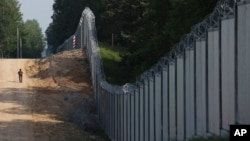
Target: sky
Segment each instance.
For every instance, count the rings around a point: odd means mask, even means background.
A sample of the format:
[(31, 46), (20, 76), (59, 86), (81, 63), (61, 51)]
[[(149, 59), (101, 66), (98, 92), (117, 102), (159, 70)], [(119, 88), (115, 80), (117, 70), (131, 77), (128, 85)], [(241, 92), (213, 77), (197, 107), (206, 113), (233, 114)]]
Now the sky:
[(20, 10), (23, 15), (23, 20), (25, 21), (28, 19), (35, 19), (37, 20), (39, 24), (42, 29), (43, 34), (45, 35), (45, 32), (47, 28), (52, 21), (51, 17), (53, 13), (52, 6), (54, 2), (54, 0), (18, 0), (21, 5)]

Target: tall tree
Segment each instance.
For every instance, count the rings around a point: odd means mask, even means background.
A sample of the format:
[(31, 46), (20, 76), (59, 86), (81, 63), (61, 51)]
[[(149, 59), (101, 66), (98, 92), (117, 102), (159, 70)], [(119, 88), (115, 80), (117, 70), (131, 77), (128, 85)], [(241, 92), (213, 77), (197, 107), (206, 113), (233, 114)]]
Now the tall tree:
[(117, 38), (117, 42), (124, 46), (135, 46), (135, 40), (137, 31), (141, 28), (143, 20), (144, 13), (146, 5), (146, 0), (121, 0), (123, 1), (115, 0), (104, 0), (102, 4), (103, 8), (100, 11), (103, 13), (97, 13), (101, 16), (97, 18), (97, 23), (98, 35), (99, 39), (103, 41), (107, 41), (110, 40), (111, 34), (115, 34)]
[(27, 20), (24, 25), (25, 27), (26, 36), (24, 36), (23, 41), (23, 57), (26, 58), (37, 58), (41, 57), (41, 53), (45, 44), (44, 39), (42, 32), (42, 31), (37, 20), (33, 19), (34, 20)]
[(0, 0), (0, 44), (0, 55), (4, 57), (15, 57), (16, 53), (15, 54), (16, 50), (17, 37), (16, 39), (17, 28), (20, 28), (20, 35), (23, 35), (23, 28), (22, 15), (20, 11), (20, 5), (18, 1), (16, 0)]
[(53, 10), (54, 12), (52, 16), (52, 22), (49, 26), (46, 31), (46, 35), (48, 38), (48, 44), (53, 45), (53, 52), (55, 53), (58, 46), (63, 43), (63, 41), (73, 34), (75, 31), (79, 22), (80, 16), (81, 18), (82, 11), (86, 5), (86, 0), (73, 0), (75, 1), (69, 0), (55, 0), (55, 2), (53, 5)]
[[(159, 59), (159, 57), (167, 53), (175, 43), (179, 41), (182, 35), (188, 33), (193, 25), (199, 22), (208, 14), (212, 11), (218, 0), (211, 0), (207, 1), (201, 0), (125, 0), (76, 0), (72, 1), (68, 0), (55, 0), (54, 8), (53, 21), (47, 31), (48, 43), (52, 44), (56, 47), (62, 43), (66, 39), (75, 32), (75, 30), (79, 21), (80, 15), (85, 6), (90, 6), (96, 17), (96, 22), (98, 39), (104, 42), (110, 42), (112, 33), (116, 35), (116, 40), (122, 46), (129, 49), (129, 53), (125, 54), (122, 59), (131, 71), (135, 76), (151, 66)], [(70, 8), (74, 6), (74, 11)]]
[(183, 0), (148, 0), (149, 4), (145, 11), (144, 21), (142, 26), (136, 34), (137, 40), (136, 40), (138, 47), (137, 51), (131, 54), (125, 55), (123, 60), (126, 62), (127, 66), (130, 67), (135, 77), (142, 72), (147, 68), (151, 67), (159, 58), (165, 54), (170, 50), (172, 46), (180, 40), (181, 36), (189, 32), (191, 27), (195, 24), (201, 21), (207, 14), (211, 13), (213, 9), (216, 4), (217, 0), (204, 1), (202, 0), (191, 0), (187, 1)]

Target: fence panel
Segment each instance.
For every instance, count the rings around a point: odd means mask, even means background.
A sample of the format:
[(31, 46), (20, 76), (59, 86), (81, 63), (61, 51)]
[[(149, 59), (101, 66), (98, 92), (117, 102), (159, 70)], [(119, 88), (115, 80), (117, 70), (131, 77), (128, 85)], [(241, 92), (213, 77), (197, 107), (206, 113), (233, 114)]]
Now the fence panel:
[(221, 89), (221, 95), (222, 104), (221, 102), (222, 108), (222, 129), (226, 131), (228, 135), (229, 129), (229, 125), (231, 124), (235, 124), (235, 30), (235, 26), (234, 21), (236, 20), (232, 17), (227, 19), (223, 19), (221, 22), (221, 82), (222, 80)]
[(169, 67), (169, 138), (171, 139), (175, 139), (176, 137), (176, 111), (177, 113), (176, 108), (176, 81), (175, 77), (176, 75), (176, 71), (175, 67), (177, 65), (173, 62), (170, 62)]
[(177, 100), (176, 98), (177, 105), (176, 109), (177, 109), (176, 113), (177, 117), (176, 116), (177, 124), (177, 140), (184, 140), (185, 129), (184, 122), (184, 60), (183, 56), (179, 56), (177, 57), (176, 66), (176, 74), (177, 72), (176, 79), (177, 88), (176, 90)]
[(121, 95), (122, 94), (118, 93), (118, 97), (117, 100), (118, 98), (117, 104), (118, 102), (118, 124), (117, 122), (118, 126), (118, 129), (117, 127), (118, 133), (118, 140), (121, 141), (122, 139), (122, 125), (121, 127), (122, 123), (122, 109), (121, 104), (122, 106), (121, 101)]
[(197, 128), (196, 132), (198, 136), (204, 136), (206, 132), (207, 126), (206, 128), (207, 110), (207, 104), (206, 99), (207, 101), (206, 88), (207, 83), (206, 78), (206, 41), (202, 40), (200, 41), (196, 41), (196, 45), (195, 49), (196, 59), (195, 61), (196, 65), (196, 102), (196, 110)]
[(109, 135), (112, 135), (112, 100), (111, 102), (112, 98), (112, 95), (109, 91), (109, 100), (108, 98), (109, 102)]
[(144, 139), (145, 141), (149, 141), (149, 84), (147, 79), (145, 80), (144, 81)]
[[(103, 110), (104, 106), (103, 105), (104, 101), (102, 100), (101, 99), (100, 106), (101, 104), (100, 110), (100, 114), (101, 112), (100, 117), (100, 122), (102, 127), (104, 128), (104, 117), (103, 119), (104, 113), (104, 108)], [(101, 92), (100, 94), (102, 99), (103, 99), (103, 93), (104, 89), (102, 87)]]
[(136, 141), (135, 138), (135, 93), (134, 92), (132, 93), (130, 98), (132, 99), (130, 99), (131, 105), (131, 125), (130, 123), (131, 127), (131, 133), (130, 131), (131, 135), (131, 141)]
[(139, 87), (138, 85), (135, 91), (135, 124), (134, 122), (135, 126), (135, 141), (139, 141), (140, 134), (139, 129), (139, 121), (140, 123), (139, 118), (139, 114), (140, 116), (139, 109)]
[(246, 124), (250, 124), (250, 112), (246, 112), (250, 106), (250, 101), (249, 103), (250, 97), (249, 93), (250, 91), (250, 63), (249, 64), (250, 56), (250, 47), (249, 49), (250, 43), (250, 4), (248, 3), (249, 4), (239, 5), (238, 7), (237, 20), (238, 18), (237, 25), (237, 75), (237, 105), (237, 111), (238, 115), (237, 119), (237, 123)]
[(185, 52), (185, 115), (186, 135), (186, 139), (189, 139), (195, 135), (195, 119), (194, 102), (195, 104), (194, 97), (194, 49), (186, 49)]
[(123, 96), (124, 100), (123, 98), (123, 105), (124, 109), (123, 113), (124, 121), (123, 126), (124, 130), (123, 135), (124, 133), (123, 137), (124, 135), (124, 141), (128, 141), (128, 135), (127, 137), (128, 133), (128, 121), (127, 117), (128, 113), (128, 95), (127, 94), (123, 94), (124, 98)]
[[(73, 37), (76, 36), (76, 48), (84, 47), (90, 63), (92, 82), (93, 88), (97, 102), (100, 125), (103, 127), (110, 138), (115, 141), (163, 141), (173, 139), (184, 140), (192, 138), (194, 136), (206, 136), (208, 132), (214, 135), (221, 135), (228, 134), (230, 124), (250, 124), (250, 113), (248, 109), (250, 97), (249, 93), (250, 89), (250, 47), (250, 2), (246, 0), (241, 3), (237, 3), (234, 11), (232, 6), (223, 1), (218, 3), (213, 12), (202, 21), (193, 27), (190, 33), (182, 37), (181, 41), (171, 51), (170, 56), (166, 56), (157, 64), (158, 68), (154, 67), (145, 72), (143, 78), (133, 84), (133, 89), (126, 91), (118, 86), (113, 86), (106, 81), (103, 70), (96, 37), (95, 24), (95, 19), (91, 10), (87, 8), (83, 11), (81, 19), (76, 32), (61, 45), (57, 50), (60, 51), (72, 49)], [(235, 13), (235, 18), (231, 16)]]
[(162, 118), (161, 111), (162, 113), (161, 107), (162, 109), (161, 100), (161, 92), (162, 94), (161, 87), (161, 75), (160, 73), (156, 73), (154, 77), (155, 89), (154, 87), (155, 91), (155, 106), (154, 104), (155, 110), (155, 124), (154, 122), (155, 126), (155, 141), (161, 141), (162, 139)]
[(118, 96), (119, 95), (115, 94), (115, 140), (119, 140), (118, 135), (119, 130), (118, 123), (118, 112), (119, 114), (118, 110), (119, 112), (118, 101)]
[(102, 90), (101, 85), (99, 85), (98, 88), (98, 93), (97, 106), (97, 114), (99, 115), (98, 118), (98, 122), (101, 123), (100, 120), (100, 113), (101, 115), (100, 111), (101, 107), (100, 109), (101, 106), (100, 103), (101, 102), (100, 99), (101, 88)]
[(209, 104), (208, 102), (209, 108), (209, 116), (208, 114), (209, 120), (209, 132), (216, 135), (220, 135), (220, 110), (220, 97), (219, 86), (220, 88), (219, 79), (219, 30), (216, 29), (212, 29), (214, 30), (208, 32), (208, 47), (207, 45), (208, 51), (208, 98)]
[(128, 102), (127, 108), (128, 112), (127, 113), (127, 129), (128, 127), (127, 132), (127, 141), (131, 141), (131, 94), (129, 93), (127, 93), (128, 97), (127, 104)]
[(144, 87), (144, 83), (141, 83), (139, 87), (139, 122), (140, 126), (139, 124), (140, 134), (140, 139), (141, 141), (145, 141), (144, 136), (144, 99), (145, 95), (144, 94), (144, 89), (143, 91)]
[(108, 112), (109, 107), (108, 100), (108, 93), (105, 89), (104, 98), (104, 102), (105, 100), (104, 106), (105, 112), (104, 110), (105, 116), (105, 122), (104, 120), (105, 124), (105, 128), (107, 133), (108, 133), (108, 124), (109, 126), (108, 121), (109, 120), (108, 117), (109, 110)]
[(155, 118), (154, 114), (155, 110), (154, 112), (154, 79), (152, 76), (149, 80), (149, 107), (150, 105), (149, 110), (149, 131), (150, 129), (149, 134), (149, 139), (150, 141), (154, 141), (155, 139), (155, 131), (154, 120), (155, 122), (154, 118), (155, 120), (154, 116)]
[(120, 117), (121, 115), (120, 120), (121, 118), (120, 125), (120, 131), (121, 141), (124, 141), (124, 94), (122, 94), (124, 93), (120, 94)]
[(111, 104), (112, 108), (111, 115), (112, 113), (111, 118), (111, 139), (114, 140), (115, 138), (115, 95), (113, 94), (111, 94)]
[(168, 84), (169, 80), (168, 73), (168, 69), (167, 67), (169, 66), (164, 66), (163, 70), (162, 71), (162, 78), (163, 76), (162, 84), (163, 88), (161, 89), (163, 89), (163, 93), (162, 95), (163, 99), (162, 102), (163, 100), (162, 106), (163, 104), (163, 111), (162, 109), (163, 113), (163, 140), (166, 141), (164, 140), (169, 140), (169, 94), (168, 90), (169, 92), (169, 86)]

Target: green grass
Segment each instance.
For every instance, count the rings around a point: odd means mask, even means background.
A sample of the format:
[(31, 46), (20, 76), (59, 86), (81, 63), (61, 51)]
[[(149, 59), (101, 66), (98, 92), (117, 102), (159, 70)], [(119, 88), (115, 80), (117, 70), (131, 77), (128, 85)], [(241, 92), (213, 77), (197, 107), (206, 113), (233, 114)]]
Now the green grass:
[(118, 62), (116, 63), (121, 62), (122, 57), (121, 59), (120, 54), (120, 52), (114, 49), (110, 48), (109, 48), (106, 46), (101, 46), (100, 49), (101, 55), (103, 59), (112, 60), (114, 62)]
[(121, 64), (122, 59), (121, 55), (125, 53), (126, 53), (126, 49), (117, 46), (113, 47), (110, 46), (110, 45), (103, 43), (99, 43), (101, 58), (102, 56), (104, 72), (106, 76), (107, 81), (112, 84), (121, 85), (128, 82), (128, 77), (127, 77), (129, 72), (124, 65)]

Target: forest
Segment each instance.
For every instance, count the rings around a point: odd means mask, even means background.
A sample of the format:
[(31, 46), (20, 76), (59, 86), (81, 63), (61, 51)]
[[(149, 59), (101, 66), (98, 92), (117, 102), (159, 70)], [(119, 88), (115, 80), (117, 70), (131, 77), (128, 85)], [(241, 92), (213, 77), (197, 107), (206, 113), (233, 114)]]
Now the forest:
[(95, 15), (98, 41), (102, 43), (111, 44), (111, 36), (114, 35), (115, 39), (115, 45), (125, 49), (127, 51), (121, 55), (121, 60), (120, 64), (130, 70), (130, 78), (134, 79), (139, 74), (154, 64), (158, 59), (169, 51), (173, 45), (179, 41), (182, 35), (189, 32), (191, 27), (202, 20), (207, 15), (211, 13), (217, 2), (217, 0), (206, 0), (208, 1), (200, 0), (73, 0), (55, 0), (53, 7), (54, 12), (52, 16), (52, 22), (46, 32), (48, 44), (50, 44), (54, 53), (59, 45), (63, 43), (63, 41), (72, 35), (75, 31), (79, 22), (83, 9), (87, 6), (92, 10)]
[(43, 50), (45, 43), (45, 39), (41, 29), (37, 20), (31, 19), (32, 20), (23, 21), (22, 14), (20, 11), (20, 3), (16, 0), (0, 0), (0, 57), (3, 58), (16, 58), (17, 56), (17, 45), (22, 46), (22, 57), (25, 58), (40, 58), (41, 56), (41, 51)]

